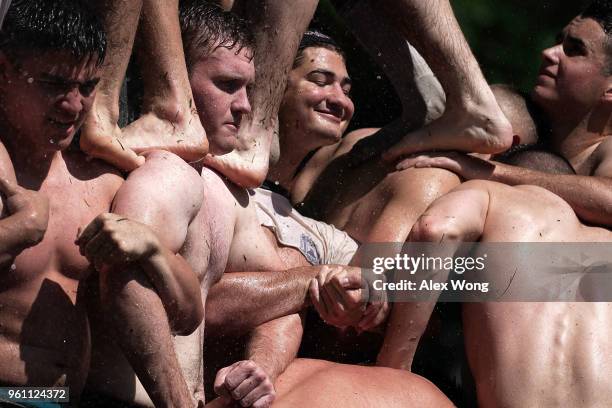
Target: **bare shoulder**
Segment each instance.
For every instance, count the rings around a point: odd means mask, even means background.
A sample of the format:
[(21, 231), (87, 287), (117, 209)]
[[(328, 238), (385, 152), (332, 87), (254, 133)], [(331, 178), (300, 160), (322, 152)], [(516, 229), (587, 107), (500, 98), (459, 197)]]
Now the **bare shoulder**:
[(166, 151), (156, 150), (145, 154), (146, 160), (144, 164), (132, 173), (140, 172), (144, 173), (150, 182), (157, 184), (166, 188), (170, 188), (174, 191), (180, 190), (191, 196), (197, 201), (201, 201), (203, 197), (203, 186), (200, 180), (200, 176), (196, 170), (175, 154)]
[(323, 168), (334, 159), (350, 151), (355, 144), (360, 140), (375, 133), (380, 128), (362, 128), (350, 132), (343, 137), (342, 140), (337, 143), (330, 145), (321, 147), (308, 162), (307, 167)]
[(347, 133), (338, 143), (320, 148), (315, 154), (309, 162), (309, 166), (312, 163), (318, 166), (325, 166), (332, 160), (340, 156), (349, 152), (358, 141), (377, 132), (381, 128), (361, 128)]
[(362, 128), (350, 132), (344, 136), (344, 137), (337, 147), (335, 151), (334, 157), (338, 157), (344, 154), (349, 152), (357, 142), (375, 133), (381, 129), (379, 128)]
[(124, 182), (124, 177), (120, 170), (101, 160), (95, 159), (91, 159), (79, 151), (73, 151), (71, 152), (63, 152), (63, 156), (66, 167), (71, 176), (82, 182), (95, 185), (98, 188), (109, 191), (111, 198)]
[(215, 171), (203, 166), (200, 177), (204, 192), (203, 211), (207, 223), (221, 224), (233, 227), (239, 214), (240, 206), (240, 198), (245, 196), (248, 203), (248, 196), (245, 190), (235, 185)]
[(455, 186), (460, 184), (460, 178), (454, 173), (444, 169), (432, 168), (410, 168), (399, 171), (392, 171), (388, 173), (380, 184), (379, 190), (385, 194), (392, 193), (394, 197), (399, 200), (405, 200), (409, 203), (416, 197), (422, 196), (423, 197), (430, 195), (435, 191), (446, 191)]
[(612, 136), (608, 136), (596, 149), (593, 154), (594, 162), (594, 166), (592, 174), (593, 176), (612, 177)]

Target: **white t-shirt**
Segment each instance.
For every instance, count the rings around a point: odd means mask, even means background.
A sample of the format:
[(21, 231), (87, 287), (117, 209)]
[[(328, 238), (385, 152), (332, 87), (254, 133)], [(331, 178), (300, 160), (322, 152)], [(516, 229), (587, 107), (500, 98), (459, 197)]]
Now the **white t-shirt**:
[(258, 217), (261, 224), (274, 232), (279, 242), (283, 245), (298, 249), (312, 265), (324, 265), (328, 264), (347, 265), (352, 258), (358, 247), (358, 243), (347, 234), (331, 225), (303, 216), (297, 212), (286, 198), (279, 194), (260, 188), (248, 191), (256, 204)]

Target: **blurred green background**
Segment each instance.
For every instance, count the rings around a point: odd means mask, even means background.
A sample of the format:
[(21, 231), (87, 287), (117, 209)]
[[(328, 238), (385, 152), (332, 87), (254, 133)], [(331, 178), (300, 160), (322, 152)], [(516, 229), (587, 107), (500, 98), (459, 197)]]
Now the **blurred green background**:
[[(450, 0), (460, 25), (489, 83), (505, 83), (513, 85), (524, 91), (529, 91), (539, 67), (541, 50), (553, 44), (557, 34), (585, 5), (587, 1), (478, 0)], [(356, 106), (356, 112), (351, 129), (367, 126), (382, 126), (399, 115), (400, 111), (398, 102), (383, 73), (362, 49), (352, 35), (349, 29), (335, 11), (329, 0), (320, 0), (318, 8), (311, 26), (319, 29), (333, 36), (347, 52), (349, 71), (354, 80), (352, 95)]]

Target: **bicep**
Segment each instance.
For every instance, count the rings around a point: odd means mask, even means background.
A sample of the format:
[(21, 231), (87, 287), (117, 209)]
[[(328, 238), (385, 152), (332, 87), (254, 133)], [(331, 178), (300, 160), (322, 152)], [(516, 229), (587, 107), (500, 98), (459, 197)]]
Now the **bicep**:
[(153, 152), (148, 154), (145, 164), (132, 172), (116, 194), (112, 208), (113, 212), (145, 224), (152, 228), (167, 248), (175, 252), (183, 245), (187, 232), (188, 226), (199, 210), (203, 200), (203, 185), (197, 172), (178, 157), (166, 152)]

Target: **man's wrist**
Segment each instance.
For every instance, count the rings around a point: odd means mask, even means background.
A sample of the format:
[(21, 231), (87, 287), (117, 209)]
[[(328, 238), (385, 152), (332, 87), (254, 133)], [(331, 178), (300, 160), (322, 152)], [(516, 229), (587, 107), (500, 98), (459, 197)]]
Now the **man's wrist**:
[(146, 274), (153, 282), (155, 284), (165, 279), (165, 272), (170, 270), (170, 266), (161, 248), (157, 248), (146, 256), (141, 258), (139, 261), (139, 264), (142, 268)]

